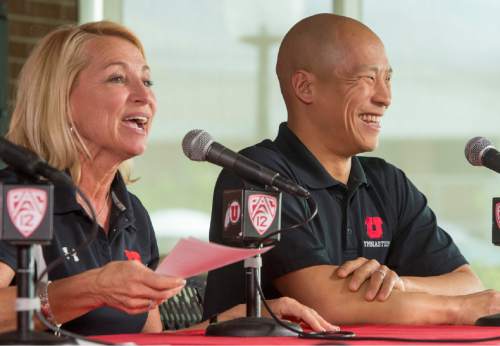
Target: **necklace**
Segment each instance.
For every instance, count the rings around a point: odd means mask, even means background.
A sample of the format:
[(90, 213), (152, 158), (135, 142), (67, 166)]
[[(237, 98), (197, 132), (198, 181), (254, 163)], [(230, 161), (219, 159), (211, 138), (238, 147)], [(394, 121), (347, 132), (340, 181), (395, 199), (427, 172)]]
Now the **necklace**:
[(99, 217), (104, 210), (108, 204), (109, 198), (110, 200), (110, 192), (108, 192), (106, 196), (105, 200), (102, 206), (98, 212), (96, 214), (96, 218), (100, 218)]

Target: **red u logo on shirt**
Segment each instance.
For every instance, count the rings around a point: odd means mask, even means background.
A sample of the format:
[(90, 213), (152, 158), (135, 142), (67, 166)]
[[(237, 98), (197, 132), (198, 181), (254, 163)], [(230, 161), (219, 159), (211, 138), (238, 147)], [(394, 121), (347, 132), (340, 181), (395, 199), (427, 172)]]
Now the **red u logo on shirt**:
[(136, 260), (141, 261), (141, 257), (139, 253), (135, 251), (129, 250), (125, 250), (125, 255), (128, 261), (129, 260)]
[(383, 230), (382, 226), (383, 222), (381, 218), (377, 216), (375, 217), (366, 217), (365, 222), (367, 234), (370, 239), (378, 239), (382, 238), (383, 234)]

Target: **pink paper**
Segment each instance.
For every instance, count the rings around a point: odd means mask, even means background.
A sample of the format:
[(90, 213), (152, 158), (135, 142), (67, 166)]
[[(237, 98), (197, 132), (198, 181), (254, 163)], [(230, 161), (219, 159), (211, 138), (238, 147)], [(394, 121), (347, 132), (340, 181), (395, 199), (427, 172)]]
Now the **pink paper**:
[(230, 264), (234, 263), (253, 256), (264, 253), (271, 249), (273, 246), (255, 249), (236, 248), (208, 242), (202, 241), (193, 237), (186, 238), (182, 238), (176, 245), (169, 254), (160, 264), (156, 270), (156, 273), (163, 275), (187, 278)]

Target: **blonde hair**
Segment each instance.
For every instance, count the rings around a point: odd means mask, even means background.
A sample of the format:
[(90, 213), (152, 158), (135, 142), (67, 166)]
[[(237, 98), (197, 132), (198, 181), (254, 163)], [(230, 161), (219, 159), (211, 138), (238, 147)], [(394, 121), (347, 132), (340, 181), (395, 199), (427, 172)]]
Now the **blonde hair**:
[[(63, 26), (46, 35), (36, 46), (25, 63), (19, 75), (15, 106), (6, 138), (33, 151), (53, 166), (62, 170), (68, 170), (74, 181), (78, 184), (81, 174), (80, 154), (89, 157), (89, 152), (77, 131), (73, 129), (70, 102), (70, 94), (78, 74), (87, 66), (89, 58), (84, 47), (87, 42), (97, 37), (110, 36), (122, 38), (134, 44), (144, 56), (144, 49), (139, 39), (124, 26), (108, 21), (101, 21), (75, 26)], [(126, 181), (130, 183), (129, 174), (129, 164), (125, 162), (119, 167)]]

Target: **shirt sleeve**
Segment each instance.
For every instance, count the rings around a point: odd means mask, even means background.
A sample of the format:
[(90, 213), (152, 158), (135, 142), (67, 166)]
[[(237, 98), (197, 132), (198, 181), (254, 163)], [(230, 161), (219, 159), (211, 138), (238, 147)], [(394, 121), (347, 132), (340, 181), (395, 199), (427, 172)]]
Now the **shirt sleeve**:
[(2, 262), (6, 264), (12, 268), (15, 271), (17, 267), (17, 251), (15, 246), (11, 244), (4, 241), (0, 241), (0, 262)]
[(287, 230), (286, 229), (292, 226), (302, 223), (309, 218), (313, 211), (310, 209), (305, 200), (288, 194), (283, 193), (281, 210), (282, 220), (281, 228), (285, 229), (281, 234), (281, 239), (274, 248), (267, 253), (263, 255), (263, 271), (267, 280), (271, 281), (292, 272), (308, 267), (331, 263), (324, 242), (317, 236), (322, 233), (315, 231), (315, 222), (314, 220), (298, 228)]
[(395, 195), (398, 215), (398, 225), (392, 242), (387, 264), (400, 275), (425, 276), (432, 276), (444, 274), (452, 271), (460, 266), (468, 263), (455, 244), (449, 234), (438, 226), (435, 214), (429, 207), (425, 197), (404, 174), (401, 170), (396, 169), (396, 182), (397, 190)]
[[(281, 239), (273, 249), (263, 255), (263, 284), (270, 286), (272, 281), (284, 275), (307, 267), (331, 263), (324, 241), (319, 236), (323, 233), (317, 231), (316, 227), (320, 227), (317, 218), (298, 228), (291, 230), (286, 230), (286, 228), (302, 223), (309, 218), (312, 212), (305, 199), (282, 192), (281, 215), (282, 219), (281, 228), (285, 230), (281, 234)], [(288, 160), (277, 151), (270, 148), (268, 143), (260, 147), (254, 148), (245, 153), (248, 157), (260, 162), (265, 166), (300, 185), (304, 185), (294, 173)]]
[[(302, 223), (309, 218), (312, 212), (309, 207), (306, 200), (286, 193), (282, 193), (281, 218), (281, 229), (285, 229), (281, 234), (280, 241), (270, 251), (263, 255), (263, 284), (268, 283), (288, 273), (311, 266), (331, 263), (323, 241), (318, 236), (319, 232), (314, 232), (314, 221), (293, 230), (286, 230), (286, 228)], [(258, 188), (240, 179), (228, 171), (224, 170), (217, 183), (214, 194), (210, 240), (221, 243), (222, 219), (222, 197), (223, 191), (229, 189)], [(264, 148), (258, 148), (259, 152), (251, 151), (244, 153), (252, 159), (258, 160), (265, 166), (292, 180), (296, 180), (283, 162), (276, 157), (277, 153), (265, 153), (270, 149)]]

